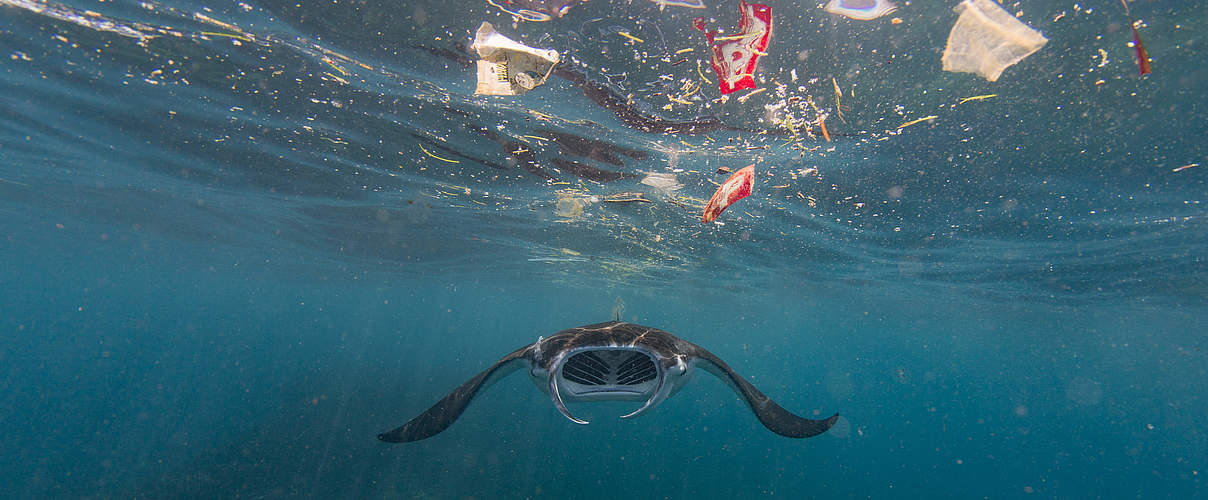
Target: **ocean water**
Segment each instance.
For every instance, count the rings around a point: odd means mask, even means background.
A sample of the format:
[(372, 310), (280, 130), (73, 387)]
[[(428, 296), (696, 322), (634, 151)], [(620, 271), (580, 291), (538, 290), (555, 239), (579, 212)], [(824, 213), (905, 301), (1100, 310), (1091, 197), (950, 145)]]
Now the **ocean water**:
[[(899, 10), (870, 22), (834, 16), (814, 2), (772, 0), (774, 34), (754, 78), (761, 91), (741, 90), (722, 101), (695, 16), (734, 33), (738, 2), (709, 0), (703, 9), (621, 0), (582, 1), (549, 22), (519, 21), (489, 2), (261, 2), (0, 0), (0, 464), (0, 496), (7, 498), (1204, 498), (1208, 471), (1208, 267), (1208, 72), (1203, 3), (1166, 0), (1129, 2), (1154, 71), (1140, 77), (1128, 17), (1118, 2), (1011, 1), (1003, 6), (1050, 41), (993, 81), (940, 68), (956, 2), (899, 2)], [(705, 373), (646, 416), (621, 421), (634, 403), (572, 404), (591, 425), (572, 424), (520, 373), (489, 388), (448, 431), (417, 443), (385, 444), (374, 436), (405, 422), (508, 352), (564, 329), (615, 317), (673, 332), (714, 352), (781, 405), (802, 416), (842, 415), (828, 433), (801, 441), (769, 433), (725, 384)], [(559, 50), (563, 60), (545, 84), (521, 96), (478, 96), (467, 47), (483, 20), (520, 43)], [(702, 225), (701, 208), (726, 172), (755, 164), (754, 194)], [(680, 189), (660, 189), (641, 182), (650, 173), (674, 175)]]

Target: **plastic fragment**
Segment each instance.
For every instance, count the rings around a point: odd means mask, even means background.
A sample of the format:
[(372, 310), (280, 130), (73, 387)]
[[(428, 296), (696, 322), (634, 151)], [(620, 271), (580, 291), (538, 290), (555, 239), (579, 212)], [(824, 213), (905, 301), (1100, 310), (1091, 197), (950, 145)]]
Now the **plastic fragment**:
[(677, 177), (675, 173), (665, 173), (647, 172), (645, 177), (639, 183), (650, 186), (665, 193), (670, 193), (680, 189), (684, 186), (677, 181)]
[(969, 101), (982, 100), (997, 97), (997, 94), (987, 94), (983, 95), (980, 95), (963, 98), (959, 100), (958, 104), (962, 104)]
[(651, 203), (652, 201), (645, 198), (643, 193), (631, 192), (624, 192), (605, 196), (602, 200), (603, 202), (612, 203), (629, 203), (634, 202)]
[(897, 129), (901, 129), (919, 123), (936, 119), (939, 116), (934, 115), (930, 115), (925, 117), (909, 121), (902, 124), (897, 127)]
[(617, 34), (630, 40), (636, 43), (644, 43), (643, 39), (636, 37), (625, 31), (619, 31)]
[(444, 162), (453, 163), (460, 163), (460, 161), (441, 157), (434, 154), (430, 152), (425, 148), (424, 148), (422, 144), (418, 144), (419, 147), (423, 153), (430, 157)]
[(1130, 26), (1133, 37), (1133, 46), (1135, 50), (1139, 73), (1140, 77), (1152, 73), (1150, 59), (1142, 41), (1141, 40), (1137, 28), (1137, 23), (1132, 17), (1127, 4), (1124, 0), (1120, 1), (1130, 22)]
[(692, 22), (696, 28), (704, 33), (713, 50), (711, 62), (714, 70), (719, 76), (719, 90), (724, 95), (738, 90), (755, 88), (754, 73), (760, 56), (764, 55), (771, 36), (773, 27), (770, 7), (762, 4), (749, 4), (744, 0), (740, 0), (739, 5), (740, 12), (739, 35), (718, 37), (716, 31), (708, 30), (706, 22), (703, 18), (697, 18)]
[(1048, 41), (1041, 33), (1029, 27), (992, 0), (964, 0), (953, 9), (960, 14), (950, 32), (942, 59), (943, 71), (975, 73), (992, 82), (997, 80), (1005, 68), (1017, 63), (1043, 47)]
[(832, 0), (826, 5), (825, 10), (829, 13), (841, 15), (856, 20), (871, 20), (895, 11), (898, 7), (889, 0)]
[(521, 94), (545, 83), (554, 67), (561, 60), (557, 50), (536, 49), (516, 42), (497, 32), (489, 22), (483, 22), (477, 32), (471, 49), (476, 51), (481, 58), (477, 63), (477, 73), (478, 81), (475, 93), (487, 95), (514, 95)]
[(491, 5), (519, 19), (534, 22), (543, 22), (550, 21), (555, 17), (562, 18), (577, 0), (552, 1), (544, 0), (501, 0), (505, 3), (519, 7), (515, 10), (510, 9), (493, 0), (485, 0)]
[(654, 3), (658, 4), (661, 10), (667, 6), (674, 6), (701, 9), (706, 8), (706, 6), (702, 0), (650, 0)]
[(734, 203), (750, 195), (753, 187), (754, 163), (732, 174), (715, 192), (705, 207), (702, 216), (702, 223), (709, 223), (717, 219), (721, 212)]

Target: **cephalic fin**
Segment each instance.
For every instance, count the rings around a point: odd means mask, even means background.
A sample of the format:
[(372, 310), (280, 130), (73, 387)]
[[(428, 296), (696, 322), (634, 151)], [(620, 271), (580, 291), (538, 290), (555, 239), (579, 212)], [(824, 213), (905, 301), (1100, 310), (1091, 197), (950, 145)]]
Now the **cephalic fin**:
[(663, 392), (665, 377), (662, 373), (658, 378), (658, 383), (655, 389), (643, 406), (632, 412), (620, 417), (626, 419), (638, 416), (643, 414), (663, 401), (668, 396)]
[(557, 371), (551, 371), (549, 377), (549, 386), (551, 397), (556, 407), (560, 413), (568, 419), (575, 423), (585, 425), (589, 424), (589, 422), (584, 420), (579, 419), (570, 414), (563, 401), (560, 393), (560, 389), (557, 383)]

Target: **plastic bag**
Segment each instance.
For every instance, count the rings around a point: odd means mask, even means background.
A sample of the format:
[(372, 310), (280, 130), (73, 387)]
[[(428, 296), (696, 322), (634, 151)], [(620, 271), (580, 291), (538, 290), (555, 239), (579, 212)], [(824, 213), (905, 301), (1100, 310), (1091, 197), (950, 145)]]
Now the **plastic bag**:
[(942, 66), (945, 71), (975, 73), (992, 82), (998, 79), (1003, 70), (1037, 51), (1047, 43), (1047, 39), (1039, 32), (1029, 27), (991, 0), (964, 0), (953, 9), (960, 14), (949, 35), (946, 47), (942, 57)]
[(476, 51), (481, 58), (477, 63), (477, 73), (478, 81), (475, 93), (485, 95), (515, 95), (524, 93), (546, 82), (554, 66), (561, 60), (558, 51), (529, 47), (514, 41), (497, 32), (489, 22), (483, 22), (476, 34), (475, 39), (470, 48)]

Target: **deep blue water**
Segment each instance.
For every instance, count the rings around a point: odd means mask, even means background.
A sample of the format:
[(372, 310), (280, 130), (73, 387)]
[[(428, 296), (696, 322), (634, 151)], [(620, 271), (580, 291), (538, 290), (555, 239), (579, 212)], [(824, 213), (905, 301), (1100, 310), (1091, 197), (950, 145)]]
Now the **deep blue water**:
[[(881, 19), (862, 23), (827, 14), (814, 2), (772, 2), (776, 32), (758, 71), (761, 94), (721, 102), (715, 85), (703, 84), (682, 104), (707, 48), (691, 18), (734, 26), (737, 2), (711, 1), (703, 11), (618, 0), (577, 3), (559, 20), (517, 23), (486, 2), (0, 2), (0, 497), (698, 498), (1188, 498), (1208, 496), (1208, 355), (1203, 332), (1208, 321), (1208, 130), (1205, 13), (1199, 2), (1137, 1), (1129, 4), (1153, 61), (1154, 74), (1139, 78), (1126, 17), (1118, 2), (1005, 4), (1050, 41), (995, 82), (939, 69), (955, 2), (914, 2)], [(712, 350), (788, 410), (807, 416), (843, 415), (831, 431), (805, 441), (766, 431), (726, 385), (705, 373), (648, 415), (620, 421), (630, 403), (577, 404), (571, 408), (593, 424), (571, 424), (520, 374), (492, 386), (448, 431), (422, 442), (392, 445), (375, 440), (508, 352), (565, 328), (608, 320), (623, 300), (622, 319), (664, 329)], [(521, 97), (474, 96), (474, 72), (456, 58), (484, 19), (519, 41), (563, 52), (563, 65), (612, 92), (643, 116), (682, 122), (713, 116), (736, 130), (672, 133), (634, 129), (562, 75)], [(700, 207), (725, 177), (715, 170), (757, 164), (756, 193), (722, 213), (719, 224), (700, 224)], [(611, 163), (554, 143), (561, 133), (643, 153)], [(669, 194), (638, 182), (645, 171), (676, 173), (683, 189)], [(600, 183), (574, 175), (559, 158), (627, 175)], [(800, 120), (796, 137), (769, 120), (787, 111)], [(830, 142), (802, 124), (825, 112)], [(623, 193), (639, 193), (650, 202), (606, 202)], [(530, 164), (504, 142), (528, 148)]]

